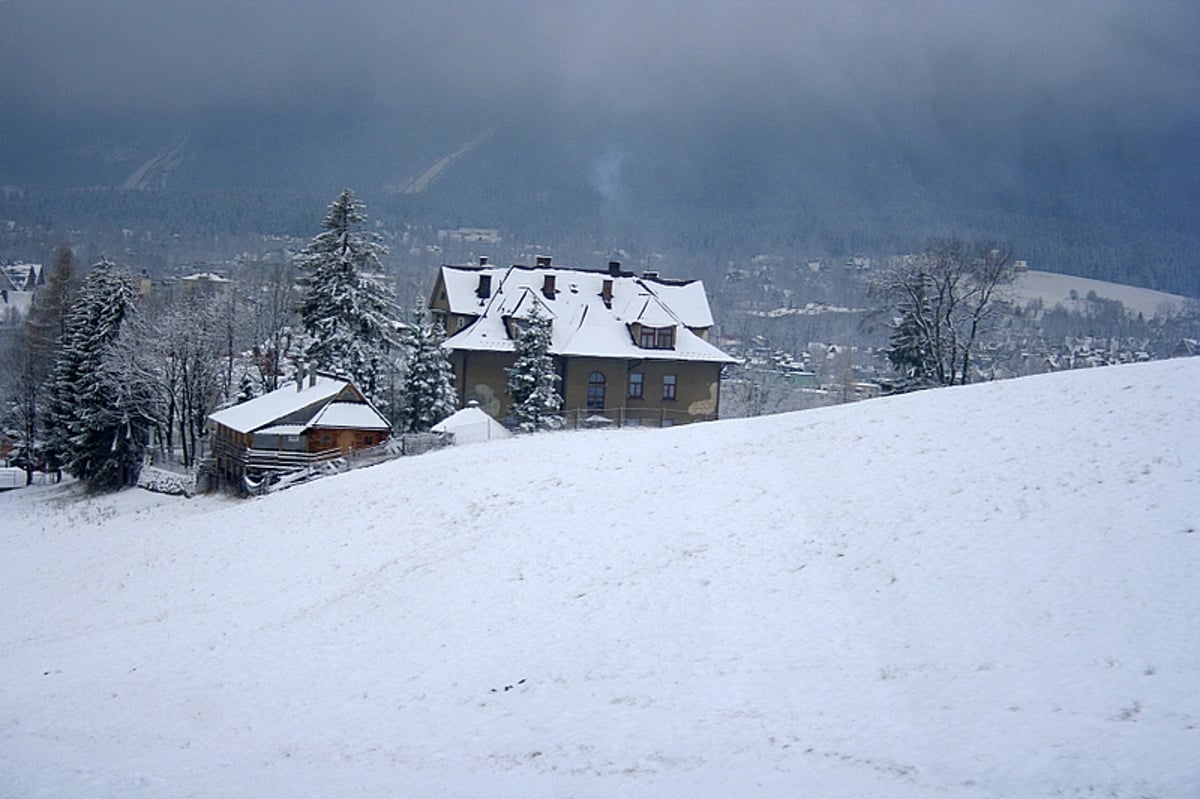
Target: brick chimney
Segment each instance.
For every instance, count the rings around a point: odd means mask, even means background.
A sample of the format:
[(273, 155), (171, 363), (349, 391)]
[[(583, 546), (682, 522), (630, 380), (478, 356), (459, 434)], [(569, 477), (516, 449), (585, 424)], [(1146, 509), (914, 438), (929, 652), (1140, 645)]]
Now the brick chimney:
[(601, 296), (606, 306), (607, 307), (611, 308), (613, 296), (613, 285), (614, 281), (610, 279), (603, 280)]
[(480, 274), (476, 295), (481, 299), (485, 299), (491, 296), (491, 274)]
[(555, 285), (556, 278), (554, 274), (546, 274), (544, 276), (542, 292), (547, 299), (553, 300), (556, 294)]
[(536, 256), (536, 267), (541, 268), (547, 268), (551, 266), (552, 262), (551, 256)]

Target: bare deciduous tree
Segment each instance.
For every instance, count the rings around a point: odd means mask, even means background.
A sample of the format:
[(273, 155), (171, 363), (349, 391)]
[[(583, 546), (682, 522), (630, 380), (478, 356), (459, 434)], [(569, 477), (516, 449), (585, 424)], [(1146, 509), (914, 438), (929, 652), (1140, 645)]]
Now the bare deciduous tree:
[(898, 259), (874, 280), (871, 287), (874, 295), (885, 301), (885, 312), (892, 314), (890, 345), (886, 353), (893, 366), (904, 374), (906, 387), (964, 384), (972, 380), (973, 359), (979, 340), (991, 321), (1007, 305), (1001, 301), (1001, 290), (1015, 279), (1011, 248), (988, 242), (965, 243), (955, 238), (931, 239), (921, 254)]

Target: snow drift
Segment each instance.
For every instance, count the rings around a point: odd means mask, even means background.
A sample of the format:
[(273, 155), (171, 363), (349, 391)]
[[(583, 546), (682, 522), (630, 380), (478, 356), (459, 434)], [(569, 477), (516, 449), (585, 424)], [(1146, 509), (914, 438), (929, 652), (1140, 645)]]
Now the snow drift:
[(74, 486), (40, 487), (1, 495), (0, 795), (177, 796), (828, 796), (1191, 796), (1200, 782), (1200, 595), (1195, 588), (1200, 558), (1200, 360), (1183, 360), (1094, 370), (937, 391), (801, 413), (662, 430), (544, 434), (409, 458), (252, 500), (165, 497), (137, 491), (87, 498)]

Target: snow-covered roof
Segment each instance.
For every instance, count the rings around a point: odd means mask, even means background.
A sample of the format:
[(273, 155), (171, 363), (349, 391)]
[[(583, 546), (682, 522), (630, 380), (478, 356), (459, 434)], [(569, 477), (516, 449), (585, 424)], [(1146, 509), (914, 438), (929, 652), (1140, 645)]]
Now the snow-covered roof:
[(18, 291), (31, 291), (42, 282), (43, 265), (39, 263), (10, 262), (0, 264), (0, 272), (5, 280), (0, 281), (0, 287)]
[(472, 443), (496, 439), (511, 438), (513, 434), (497, 421), (474, 404), (458, 411), (432, 428), (432, 432), (446, 432), (454, 434), (456, 444)]
[(197, 282), (202, 281), (216, 283), (228, 283), (232, 281), (217, 274), (209, 272), (203, 272), (186, 276), (180, 279), (184, 281)]
[(375, 430), (388, 430), (391, 426), (374, 407), (365, 403), (331, 402), (315, 414), (305, 427), (335, 428)]
[[(318, 375), (311, 385), (307, 384), (298, 392), (295, 383), (287, 383), (273, 392), (211, 414), (208, 419), (240, 433), (265, 432), (262, 428), (272, 426), (272, 431), (290, 428), (298, 424), (303, 429), (314, 426), (320, 419), (320, 426), (369, 429), (387, 429), (391, 426), (374, 407), (369, 404), (333, 401), (352, 385), (349, 381)], [(275, 424), (308, 409), (312, 409), (312, 414), (308, 419), (292, 420), (285, 424)]]
[(275, 425), (259, 429), (255, 431), (256, 435), (270, 435), (291, 436), (303, 434), (307, 428), (306, 425), (298, 424), (285, 424), (283, 425)]
[[(441, 275), (451, 313), (477, 316), (476, 321), (449, 338), (444, 345), (449, 349), (480, 351), (513, 351), (505, 322), (506, 317), (527, 318), (535, 306), (543, 316), (552, 319), (551, 353), (556, 355), (731, 363), (735, 360), (691, 331), (711, 327), (712, 317), (702, 281), (671, 281), (606, 272), (544, 267), (467, 267), (443, 266)], [(650, 327), (675, 327), (674, 349), (643, 349), (634, 341), (630, 326), (634, 323)], [(477, 297), (481, 276), (490, 278), (490, 296)], [(555, 288), (552, 298), (543, 293), (549, 277)], [(604, 300), (605, 283), (611, 285), (611, 303)]]

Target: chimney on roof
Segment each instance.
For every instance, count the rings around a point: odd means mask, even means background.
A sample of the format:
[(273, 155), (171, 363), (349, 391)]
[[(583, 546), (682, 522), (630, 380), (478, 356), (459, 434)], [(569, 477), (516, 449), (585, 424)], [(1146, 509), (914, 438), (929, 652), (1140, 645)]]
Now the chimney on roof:
[(304, 381), (306, 366), (303, 362), (297, 360), (295, 363), (295, 380), (297, 392), (301, 392), (304, 387)]
[(548, 299), (554, 299), (556, 291), (555, 290), (555, 282), (556, 278), (554, 274), (546, 274), (544, 276), (542, 294)]
[(479, 257), (479, 266), (487, 266), (489, 261), (488, 256), (484, 255)]
[(643, 272), (643, 278), (652, 279), (659, 279), (659, 272), (655, 270), (648, 270)]
[(485, 299), (491, 296), (491, 274), (480, 274), (476, 295), (481, 299)]
[(536, 256), (536, 266), (539, 268), (547, 268), (551, 266), (552, 262), (551, 256)]
[(613, 285), (614, 281), (611, 279), (603, 279), (601, 297), (607, 307), (611, 308), (613, 296)]
[(317, 368), (315, 364), (311, 364), (309, 368), (308, 383), (309, 387), (315, 387), (317, 380)]
[(610, 261), (608, 264), (608, 274), (609, 274), (615, 277), (620, 276), (621, 270), (621, 265), (619, 261)]

